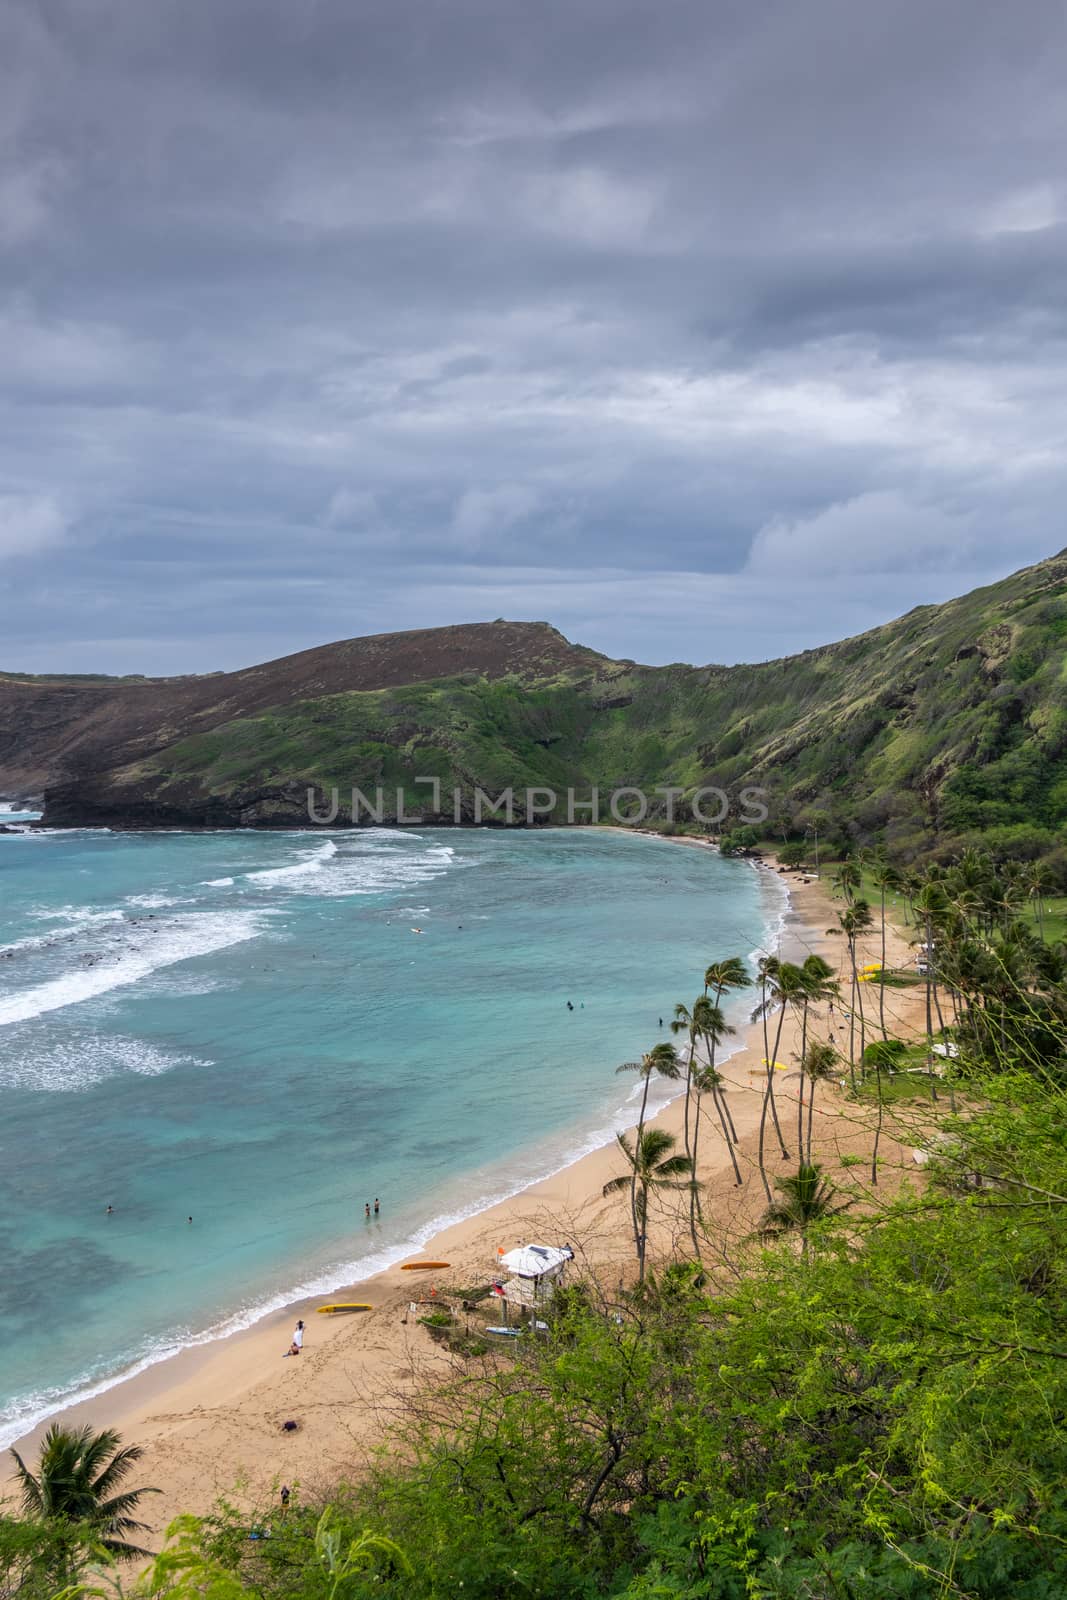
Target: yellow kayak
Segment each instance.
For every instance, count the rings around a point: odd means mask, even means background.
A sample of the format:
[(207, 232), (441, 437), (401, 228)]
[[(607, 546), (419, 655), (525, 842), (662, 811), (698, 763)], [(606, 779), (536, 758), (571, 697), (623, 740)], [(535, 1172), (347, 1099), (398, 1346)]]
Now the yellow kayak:
[(448, 1268), (451, 1264), (446, 1261), (417, 1261), (401, 1265), (401, 1270), (408, 1271), (437, 1269), (438, 1270)]
[(323, 1305), (317, 1308), (318, 1314), (335, 1314), (365, 1311), (373, 1309), (371, 1303), (362, 1303), (351, 1302), (347, 1303), (332, 1303)]

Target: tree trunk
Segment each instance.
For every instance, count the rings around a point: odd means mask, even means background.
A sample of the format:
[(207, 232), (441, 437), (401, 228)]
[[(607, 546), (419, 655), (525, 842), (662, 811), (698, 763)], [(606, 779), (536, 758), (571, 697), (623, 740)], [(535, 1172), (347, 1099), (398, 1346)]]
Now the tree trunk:
[[(644, 1086), (635, 1143), (635, 1154), (640, 1148), (647, 1106), (647, 1102), (651, 1073), (645, 1073)], [(631, 1183), (631, 1213), (635, 1239), (635, 1246), (637, 1246), (639, 1233), (637, 1207), (637, 1170), (635, 1162)]]
[(700, 1260), (700, 1250), (697, 1234), (697, 1218), (700, 1213), (699, 1200), (699, 1186), (697, 1176), (697, 1165), (701, 1109), (701, 1095), (698, 1089), (695, 1100), (692, 1161), (690, 1191), (690, 1230), (695, 1257)]
[(926, 914), (924, 921), (926, 936), (926, 995), (925, 999), (927, 1044), (927, 1062), (932, 1100), (936, 1102), (938, 1098), (933, 1065), (932, 994), (932, 929), (930, 919)]
[(815, 1091), (816, 1093), (817, 1079), (811, 1078), (810, 1085), (807, 1124), (807, 1162), (810, 1166), (812, 1160), (813, 1122)]
[(803, 1003), (802, 1024), (802, 1034), (800, 1056), (800, 1080), (798, 1100), (798, 1112), (797, 1133), (798, 1155), (802, 1159), (803, 1145), (803, 1120), (804, 1116), (805, 1060), (809, 1002), (806, 995)]
[(768, 1068), (768, 1088), (773, 1122), (780, 1148), (782, 1159), (789, 1159), (789, 1153), (782, 1134), (777, 1112), (774, 1090), (774, 1079), (775, 1063), (783, 1029), (786, 1012), (786, 1004), (783, 1000), (776, 1032), (775, 1044)]
[(872, 1156), (872, 1167), (871, 1172), (872, 1184), (877, 1185), (878, 1180), (877, 1171), (879, 1144), (882, 1130), (883, 1114), (883, 1105), (881, 1067), (880, 1062), (875, 1066), (878, 1103), (878, 1114)]
[(717, 1086), (712, 1089), (713, 1099), (717, 1109), (725, 1142), (730, 1155), (735, 1175), (735, 1185), (740, 1186), (743, 1182), (734, 1147), (736, 1140), (732, 1141), (726, 1126), (726, 1120), (724, 1115), (725, 1105), (721, 1098), (721, 1092)]
[(849, 1069), (851, 1086), (854, 1091), (856, 1087), (855, 1064), (855, 1023), (856, 1001), (856, 964), (854, 935), (848, 935), (849, 960), (852, 977), (850, 999), (849, 1034)]
[(881, 964), (879, 976), (879, 1022), (883, 1040), (888, 1038), (885, 1022), (884, 1008), (885, 971), (886, 961), (886, 891), (884, 883), (881, 887)]
[[(768, 1204), (772, 1203), (772, 1190), (767, 1178), (765, 1162), (765, 1133), (768, 1105), (768, 1093), (765, 1087), (761, 1110), (758, 1140), (758, 1166)], [(766, 1059), (770, 1059), (770, 1049), (768, 1031), (767, 1014), (766, 977), (761, 978), (761, 995), (762, 1027)]]

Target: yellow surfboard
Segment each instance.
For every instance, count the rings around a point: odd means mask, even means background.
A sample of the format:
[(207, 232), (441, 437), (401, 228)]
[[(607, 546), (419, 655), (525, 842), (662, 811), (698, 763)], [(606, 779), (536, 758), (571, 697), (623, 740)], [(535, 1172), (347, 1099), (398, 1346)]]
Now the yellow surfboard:
[(332, 1303), (323, 1305), (317, 1308), (318, 1314), (335, 1314), (365, 1311), (373, 1309), (371, 1303), (363, 1303), (352, 1302), (348, 1303)]

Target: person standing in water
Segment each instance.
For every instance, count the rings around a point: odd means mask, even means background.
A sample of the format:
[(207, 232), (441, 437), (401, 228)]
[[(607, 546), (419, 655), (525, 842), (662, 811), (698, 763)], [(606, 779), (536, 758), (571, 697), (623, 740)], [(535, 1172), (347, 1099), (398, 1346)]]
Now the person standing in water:
[(379, 1216), (380, 1203), (378, 1197), (374, 1198), (373, 1213), (375, 1217)]
[(368, 1221), (371, 1216), (371, 1208), (369, 1202), (365, 1202), (365, 1216)]

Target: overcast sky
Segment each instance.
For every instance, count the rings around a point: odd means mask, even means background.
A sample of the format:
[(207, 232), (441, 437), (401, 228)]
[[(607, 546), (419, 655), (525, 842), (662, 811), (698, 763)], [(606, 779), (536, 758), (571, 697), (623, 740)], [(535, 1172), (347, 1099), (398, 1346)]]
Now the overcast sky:
[(28, 670), (199, 671), (238, 666), (337, 637), (500, 616), (548, 619), (584, 644), (650, 662), (757, 660), (828, 641), (998, 577), (1067, 545), (1066, 11), (1061, 4), (995, 0), (805, 0), (0, 0), (0, 668)]

